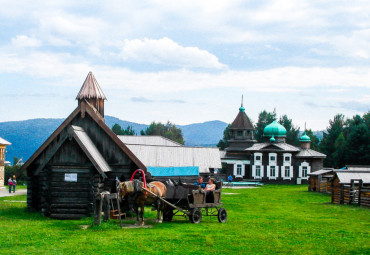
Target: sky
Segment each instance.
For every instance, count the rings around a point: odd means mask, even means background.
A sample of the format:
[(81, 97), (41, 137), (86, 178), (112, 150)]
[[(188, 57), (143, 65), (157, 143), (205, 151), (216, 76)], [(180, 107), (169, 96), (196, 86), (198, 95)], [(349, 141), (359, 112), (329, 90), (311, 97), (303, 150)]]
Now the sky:
[(170, 121), (180, 125), (215, 120), (231, 123), (238, 113), (242, 94), (247, 114), (254, 123), (258, 120), (258, 114), (264, 110), (271, 111), (275, 109), (278, 116), (285, 114), (292, 119), (294, 124), (302, 129), (306, 123), (308, 129), (324, 130), (336, 113), (341, 113), (349, 117), (370, 111), (370, 1), (325, 1), (305, 0), (251, 1), (247, 0), (203, 1), (199, 0), (127, 1), (108, 0), (104, 1), (46, 1), (0, 0), (0, 86), (2, 102), (0, 109), (1, 122), (40, 118), (65, 118), (78, 106), (75, 98), (89, 71), (93, 73), (108, 99), (105, 103), (105, 114), (129, 121), (148, 124), (153, 121)]

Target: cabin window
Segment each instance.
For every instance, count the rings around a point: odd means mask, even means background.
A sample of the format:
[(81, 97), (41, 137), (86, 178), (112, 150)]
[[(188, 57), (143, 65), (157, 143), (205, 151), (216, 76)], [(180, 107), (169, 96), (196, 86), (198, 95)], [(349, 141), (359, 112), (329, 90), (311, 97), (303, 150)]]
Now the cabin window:
[(238, 176), (242, 175), (242, 165), (237, 165), (237, 174)]
[(271, 177), (275, 177), (275, 166), (270, 166), (270, 175)]
[(290, 177), (290, 167), (289, 166), (285, 166), (285, 177)]
[(257, 165), (256, 168), (256, 177), (260, 177), (261, 175), (261, 166)]
[(290, 157), (289, 156), (285, 156), (285, 161), (288, 162), (290, 161)]
[(237, 136), (242, 136), (243, 135), (243, 131), (237, 131)]
[(270, 156), (270, 161), (276, 161), (276, 157), (274, 156)]
[(303, 166), (302, 169), (302, 176), (303, 178), (307, 177), (307, 170), (308, 170), (307, 166)]

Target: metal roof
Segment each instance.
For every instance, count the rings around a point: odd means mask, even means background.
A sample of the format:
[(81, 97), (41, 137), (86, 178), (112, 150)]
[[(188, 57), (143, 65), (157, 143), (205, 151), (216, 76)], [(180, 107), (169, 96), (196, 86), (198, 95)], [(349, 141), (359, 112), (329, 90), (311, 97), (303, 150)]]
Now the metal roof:
[(362, 183), (370, 183), (370, 171), (351, 171), (346, 170), (342, 171), (337, 171), (336, 174), (338, 176), (340, 183), (344, 184), (348, 184), (351, 183), (351, 180), (356, 179), (360, 179), (364, 182)]
[(0, 137), (0, 145), (11, 145), (11, 143)]
[(296, 155), (297, 158), (326, 158), (326, 155), (324, 154), (311, 149), (300, 149), (302, 150), (298, 153)]
[(118, 135), (118, 137), (123, 143), (128, 144), (146, 145), (150, 145), (169, 146), (184, 146), (181, 144), (173, 141), (167, 138), (160, 136), (130, 136)]
[(107, 100), (104, 94), (97, 81), (92, 73), (93, 72), (89, 72), (76, 98), (77, 99), (81, 99), (88, 98), (86, 99), (94, 98)]
[(97, 170), (105, 177), (106, 177), (105, 172), (109, 172), (112, 170), (111, 169), (103, 157), (90, 138), (83, 128), (81, 127), (71, 125), (71, 130), (73, 134), (73, 136), (81, 147), (88, 157), (92, 162)]
[(221, 168), (220, 152), (218, 148), (195, 147), (175, 146), (159, 146), (147, 145), (125, 144), (145, 166), (150, 167), (178, 167), (199, 166), (199, 173), (209, 173), (209, 168)]
[[(244, 150), (249, 151), (256, 151), (267, 150), (265, 151), (272, 150), (280, 150), (284, 151), (295, 152), (300, 151), (300, 148), (294, 146), (286, 143), (258, 143), (254, 144), (250, 147)], [(276, 148), (276, 149), (267, 148), (271, 146), (277, 147)]]
[(370, 171), (370, 166), (366, 165), (348, 165), (345, 167), (349, 170), (362, 171)]
[(314, 176), (326, 174), (334, 171), (334, 169), (320, 169), (322, 170), (318, 170), (314, 172), (307, 174), (310, 176)]

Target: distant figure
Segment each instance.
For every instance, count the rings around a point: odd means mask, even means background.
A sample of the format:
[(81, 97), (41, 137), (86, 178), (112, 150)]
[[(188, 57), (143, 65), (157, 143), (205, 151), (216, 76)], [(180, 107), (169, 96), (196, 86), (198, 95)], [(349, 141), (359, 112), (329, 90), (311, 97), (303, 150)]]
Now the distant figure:
[(200, 175), (198, 178), (198, 182), (194, 183), (194, 185), (201, 185), (199, 186), (203, 189), (207, 187), (206, 186), (204, 182), (203, 184), (203, 179)]
[(17, 177), (13, 176), (13, 193), (15, 193), (16, 184), (17, 184), (16, 178)]
[(216, 181), (212, 178), (210, 178), (207, 185), (206, 184), (206, 188), (203, 190), (207, 191), (211, 191), (215, 190), (216, 186), (214, 183)]
[(11, 177), (9, 177), (8, 182), (9, 189), (9, 193), (11, 193), (13, 182)]
[(232, 175), (229, 175), (228, 178), (228, 183), (231, 187), (232, 181), (232, 177), (233, 179)]

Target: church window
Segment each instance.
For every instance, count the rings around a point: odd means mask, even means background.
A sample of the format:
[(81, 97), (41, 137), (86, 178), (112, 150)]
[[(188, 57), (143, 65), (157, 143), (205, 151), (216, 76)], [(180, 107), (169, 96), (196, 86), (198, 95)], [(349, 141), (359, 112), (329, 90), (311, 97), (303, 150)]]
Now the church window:
[(285, 156), (285, 161), (290, 161), (290, 157), (289, 156)]
[(303, 178), (307, 177), (307, 170), (308, 170), (307, 166), (303, 166), (302, 169), (302, 176)]
[(276, 157), (274, 156), (270, 156), (270, 161), (276, 161)]
[(275, 177), (275, 166), (270, 166), (270, 175), (271, 177)]
[(256, 168), (256, 176), (259, 177), (261, 176), (261, 166), (257, 165)]
[(260, 161), (261, 160), (261, 156), (256, 156), (256, 161)]
[(285, 166), (285, 177), (290, 177), (290, 167), (289, 166)]
[(242, 175), (242, 165), (237, 165), (237, 175), (240, 175), (238, 176)]

